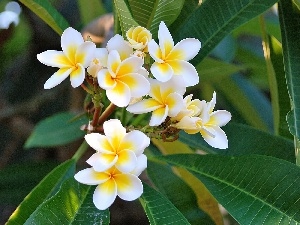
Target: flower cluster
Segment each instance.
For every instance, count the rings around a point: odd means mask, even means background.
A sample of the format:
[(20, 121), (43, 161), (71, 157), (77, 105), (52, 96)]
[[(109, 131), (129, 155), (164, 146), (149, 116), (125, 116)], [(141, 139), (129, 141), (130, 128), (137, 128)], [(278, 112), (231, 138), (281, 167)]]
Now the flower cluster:
[[(120, 35), (113, 36), (107, 43), (106, 48), (99, 48), (91, 41), (85, 41), (79, 32), (70, 27), (63, 32), (61, 39), (62, 51), (48, 50), (37, 55), (38, 60), (47, 65), (60, 68), (45, 83), (44, 88), (48, 89), (56, 86), (69, 76), (73, 87), (81, 86), (93, 97), (94, 111), (92, 126), (88, 129), (90, 133), (85, 136), (86, 141), (96, 152), (86, 161), (91, 167), (78, 172), (75, 177), (79, 182), (90, 185), (98, 185), (94, 193), (94, 203), (98, 209), (105, 209), (112, 204), (117, 195), (124, 200), (133, 200), (139, 197), (143, 191), (143, 187), (138, 175), (147, 167), (147, 159), (143, 152), (150, 143), (149, 137), (157, 137), (167, 141), (172, 141), (176, 139), (180, 130), (184, 130), (188, 134), (200, 133), (208, 144), (216, 148), (224, 149), (228, 147), (228, 143), (226, 135), (220, 127), (228, 123), (231, 118), (231, 114), (224, 110), (213, 111), (216, 103), (216, 93), (213, 94), (213, 99), (209, 102), (197, 99), (192, 100), (192, 95), (184, 96), (186, 88), (198, 84), (199, 80), (198, 74), (194, 66), (188, 62), (197, 55), (201, 47), (200, 41), (194, 38), (186, 38), (175, 44), (171, 35), (165, 23), (161, 21), (158, 32), (158, 43), (153, 39), (150, 31), (143, 27), (132, 27), (126, 33), (127, 41)], [(117, 118), (105, 121), (111, 114), (115, 106), (125, 107), (128, 112), (136, 114), (152, 113), (149, 125), (143, 128), (130, 128), (130, 132), (126, 134), (126, 129)], [(99, 96), (106, 96), (111, 103), (101, 115), (103, 105)], [(86, 79), (88, 86), (83, 83)]]

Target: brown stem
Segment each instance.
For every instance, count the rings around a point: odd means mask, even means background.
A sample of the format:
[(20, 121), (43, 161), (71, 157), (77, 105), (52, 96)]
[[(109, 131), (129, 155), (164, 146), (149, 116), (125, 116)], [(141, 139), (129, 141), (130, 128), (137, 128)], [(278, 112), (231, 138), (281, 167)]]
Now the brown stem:
[(98, 122), (99, 114), (100, 116), (101, 107), (96, 107), (93, 115), (92, 126), (94, 128), (97, 126)]
[(98, 123), (96, 124), (101, 125), (102, 125), (108, 117), (112, 114), (116, 107), (117, 106), (112, 103), (110, 103), (110, 104), (105, 110), (99, 118)]
[(87, 93), (92, 94), (92, 92), (85, 84), (81, 84), (81, 86)]

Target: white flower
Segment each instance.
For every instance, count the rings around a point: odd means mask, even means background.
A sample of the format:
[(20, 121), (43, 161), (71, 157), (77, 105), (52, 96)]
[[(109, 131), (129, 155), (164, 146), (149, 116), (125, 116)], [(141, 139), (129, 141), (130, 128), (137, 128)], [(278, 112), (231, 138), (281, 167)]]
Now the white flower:
[(216, 101), (216, 94), (214, 93), (211, 101), (209, 102), (201, 101), (202, 104), (201, 111), (198, 116), (183, 116), (179, 122), (173, 125), (175, 127), (179, 129), (183, 129), (186, 133), (190, 134), (194, 134), (199, 132), (207, 143), (213, 147), (221, 149), (225, 149), (228, 148), (228, 142), (227, 137), (224, 131), (219, 127), (226, 125), (230, 121), (231, 117), (231, 113), (225, 110), (221, 110), (213, 111)]
[(150, 78), (149, 79), (151, 87), (149, 94), (151, 98), (145, 99), (134, 104), (128, 106), (127, 110), (132, 113), (139, 114), (150, 112), (152, 112), (151, 119), (149, 125), (152, 126), (157, 126), (164, 122), (167, 116), (173, 117), (177, 115), (184, 106), (183, 97), (185, 90), (185, 86), (182, 85), (182, 79), (179, 77), (173, 77), (172, 79), (164, 83), (158, 81)]
[(85, 41), (79, 32), (69, 26), (63, 33), (61, 37), (61, 43), (62, 51), (49, 50), (41, 53), (37, 55), (37, 59), (44, 64), (49, 66), (61, 68), (49, 78), (44, 85), (44, 89), (50, 89), (58, 85), (70, 75), (71, 84), (74, 88), (80, 86), (83, 82), (85, 78), (85, 68), (89, 66), (90, 63), (94, 56), (96, 48), (95, 44), (89, 41)]
[(16, 25), (18, 25), (19, 21), (19, 16), (21, 12), (21, 8), (19, 4), (17, 2), (11, 1), (12, 2), (8, 2), (5, 7), (5, 11), (1, 13), (0, 14), (0, 29), (8, 29), (11, 23), (13, 23)]
[(85, 139), (90, 146), (97, 151), (86, 162), (93, 167), (95, 171), (102, 172), (114, 166), (120, 171), (126, 173), (130, 172), (135, 168), (137, 164), (137, 160), (142, 154), (145, 148), (150, 145), (150, 140), (145, 134), (140, 131), (135, 130), (128, 133), (126, 133), (126, 129), (122, 125), (120, 121), (116, 119), (112, 119), (104, 122), (103, 127), (105, 135), (102, 135), (98, 133), (93, 133), (85, 135)]
[(149, 41), (152, 40), (152, 35), (150, 32), (150, 31), (143, 27), (139, 26), (135, 27), (131, 27), (126, 33), (126, 36), (131, 46), (135, 49), (147, 52), (147, 46)]
[(158, 35), (159, 41), (159, 45), (152, 39), (148, 44), (148, 50), (150, 55), (155, 61), (152, 65), (150, 69), (154, 77), (161, 82), (165, 82), (171, 79), (175, 75), (179, 75), (183, 77), (186, 87), (196, 85), (199, 81), (198, 73), (193, 65), (187, 62), (189, 60), (195, 57), (200, 50), (201, 44), (199, 40), (192, 38), (187, 38), (179, 42), (174, 46), (173, 39), (169, 31), (164, 22), (161, 22), (159, 26)]
[(107, 69), (103, 69), (99, 71), (97, 77), (99, 86), (106, 90), (107, 97), (112, 103), (120, 107), (124, 107), (128, 105), (132, 97), (137, 98), (141, 97), (145, 95), (149, 92), (150, 86), (148, 81), (144, 75), (144, 70), (142, 69), (143, 61), (142, 59), (134, 56), (129, 57), (122, 60), (118, 50), (112, 50), (108, 52)]
[(99, 71), (104, 68), (107, 67), (107, 62), (108, 52), (106, 48), (98, 48), (95, 50), (95, 54), (94, 57), (89, 66), (87, 69), (87, 71), (92, 77), (96, 78)]

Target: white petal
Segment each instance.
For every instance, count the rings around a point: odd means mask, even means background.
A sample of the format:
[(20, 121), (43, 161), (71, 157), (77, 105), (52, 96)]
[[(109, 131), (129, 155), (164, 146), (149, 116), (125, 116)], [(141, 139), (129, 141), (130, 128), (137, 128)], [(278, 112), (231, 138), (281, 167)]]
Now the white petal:
[(188, 61), (194, 58), (198, 53), (201, 47), (201, 44), (199, 40), (198, 39), (190, 38), (186, 38), (177, 43), (174, 47), (170, 53), (167, 58), (169, 60), (181, 60)]
[(196, 131), (192, 133), (198, 133), (199, 131), (199, 127), (197, 127), (197, 121), (201, 118), (195, 117), (184, 116), (179, 122), (174, 125), (176, 128), (184, 130), (194, 130)]
[(94, 57), (96, 48), (96, 46), (93, 42), (87, 41), (83, 43), (77, 48), (75, 59), (76, 63), (80, 63), (84, 68), (88, 67)]
[(119, 136), (120, 142), (124, 137), (126, 133), (126, 128), (123, 127), (120, 120), (116, 119), (111, 119), (109, 120), (104, 122), (103, 126), (105, 135), (109, 137)]
[(143, 187), (142, 183), (139, 178), (134, 175), (130, 174), (117, 174), (119, 175), (115, 175), (115, 181), (117, 185), (117, 195), (122, 199), (127, 201), (131, 201), (136, 199), (140, 197), (143, 192)]
[(109, 179), (109, 176), (105, 173), (97, 172), (92, 168), (89, 168), (82, 170), (75, 174), (74, 178), (79, 182), (84, 184), (91, 185), (97, 185), (103, 183)]
[(181, 95), (177, 93), (170, 93), (166, 99), (166, 103), (164, 104), (167, 104), (169, 109), (168, 116), (173, 117), (174, 117), (184, 108), (184, 104), (182, 95)]
[(60, 68), (65, 67), (71, 67), (72, 65), (68, 58), (65, 56), (63, 52), (59, 51), (52, 50), (48, 50), (38, 54), (37, 55), (37, 59), (42, 63), (48, 66), (56, 67)]
[(165, 61), (162, 59), (162, 55), (159, 45), (153, 40), (151, 40), (148, 44), (148, 49), (150, 56), (156, 61), (154, 62), (162, 63)]
[(85, 70), (81, 64), (77, 64), (77, 69), (72, 71), (70, 75), (71, 85), (74, 89), (75, 88), (79, 86), (84, 82), (85, 76)]
[(141, 114), (153, 111), (157, 109), (162, 107), (160, 103), (157, 101), (153, 99), (146, 99), (144, 100), (143, 100), (134, 104), (130, 105), (127, 107), (127, 111), (128, 111), (135, 114)]
[(104, 210), (111, 206), (113, 202), (114, 202), (117, 195), (117, 186), (114, 180), (115, 179), (111, 179), (99, 185), (98, 185), (94, 192), (93, 197), (93, 202), (98, 209), (100, 210)]
[(10, 11), (16, 13), (18, 15), (20, 14), (22, 10), (20, 6), (17, 2), (11, 1), (7, 3), (5, 7), (5, 11)]
[[(107, 138), (107, 137), (98, 133), (89, 133), (91, 134), (86, 134), (84, 138), (89, 145), (90, 146), (95, 150), (102, 153), (106, 153), (108, 154), (114, 151)], [(105, 122), (103, 125), (104, 126)]]
[(98, 153), (94, 153), (86, 162), (93, 167), (94, 170), (98, 172), (103, 172), (109, 169), (115, 165), (118, 160), (118, 156), (114, 154)]
[(14, 23), (16, 26), (19, 22), (19, 18), (18, 14), (15, 13), (10, 11), (5, 11), (1, 13), (0, 14), (0, 29), (8, 29), (11, 23)]
[(184, 94), (186, 90), (186, 85), (185, 87), (184, 81), (182, 77), (183, 76), (173, 76), (169, 81), (162, 83), (160, 83), (161, 95), (166, 97), (163, 97), (164, 100), (170, 93), (171, 93), (175, 92), (181, 95), (183, 95)]
[(130, 56), (132, 57), (127, 58), (120, 63), (119, 67), (117, 72), (118, 76), (125, 75), (131, 73), (136, 73), (142, 66), (144, 62), (143, 63), (143, 59), (140, 58), (135, 56)]
[(212, 99), (209, 103), (208, 101), (208, 105), (207, 103), (209, 109), (209, 113), (212, 113), (214, 109), (216, 102), (216, 92), (214, 92), (213, 95)]
[(137, 164), (134, 170), (130, 172), (132, 174), (138, 176), (147, 168), (147, 159), (146, 155), (142, 154), (137, 158)]
[(131, 95), (129, 87), (124, 83), (120, 81), (118, 81), (115, 87), (106, 91), (107, 95), (108, 98), (111, 102), (119, 107), (125, 107), (129, 104), (131, 97)]
[(143, 132), (137, 130), (133, 130), (125, 135), (120, 145), (120, 148), (130, 150), (134, 152), (137, 156), (141, 155), (143, 153), (144, 149), (150, 145), (150, 138), (146, 136)]
[(111, 50), (113, 51), (109, 52), (108, 56), (107, 65), (108, 70), (111, 75), (111, 76), (115, 78), (120, 64), (121, 64), (121, 61), (119, 53), (115, 50)]
[(106, 46), (109, 52), (113, 50), (117, 50), (120, 56), (121, 60), (125, 60), (124, 59), (129, 57), (132, 53), (133, 55), (133, 50), (131, 46), (127, 43), (121, 35), (117, 34), (109, 40)]
[(161, 124), (163, 122), (164, 122), (168, 114), (168, 106), (163, 107), (165, 108), (160, 108), (153, 111), (149, 124), (151, 126), (157, 126)]
[(151, 67), (150, 70), (153, 75), (158, 81), (165, 82), (171, 79), (171, 78), (174, 74), (174, 72), (171, 66), (167, 63), (162, 63), (154, 62)]
[(150, 89), (150, 84), (148, 80), (143, 76), (139, 74), (135, 73), (131, 74), (128, 74), (119, 78), (119, 80), (126, 84), (130, 89), (131, 96), (134, 97), (140, 97), (144, 96), (149, 93)]
[[(225, 133), (220, 127), (214, 126), (214, 127), (209, 129), (209, 133), (205, 130), (204, 129), (200, 130), (200, 132), (205, 141), (210, 145), (215, 148), (224, 149), (228, 148), (228, 142), (227, 137)], [(214, 134), (213, 135), (213, 136), (210, 134), (210, 133)], [(211, 133), (211, 131), (213, 128), (213, 130)], [(208, 129), (208, 127), (205, 128)]]
[(75, 60), (72, 58), (75, 57), (75, 54), (78, 47), (83, 43), (84, 43), (84, 40), (80, 32), (79, 32), (71, 27), (70, 27), (65, 30), (64, 31), (61, 37), (61, 46), (63, 51), (67, 56), (71, 55), (72, 56), (70, 59), (71, 61)]
[(209, 124), (215, 125), (221, 127), (221, 126), (225, 126), (231, 119), (231, 113), (225, 110), (218, 110), (214, 112), (211, 115), (209, 122)]
[(173, 39), (166, 25), (163, 21), (160, 22), (158, 33), (159, 45), (162, 53), (162, 57), (165, 58), (171, 51), (173, 49), (174, 45)]
[(98, 72), (97, 77), (98, 83), (100, 87), (106, 90), (114, 88), (116, 85), (117, 84), (113, 77), (111, 75), (108, 69), (103, 69)]
[(108, 52), (106, 48), (96, 48), (94, 56), (96, 58), (99, 60), (102, 66), (107, 67)]
[(118, 170), (123, 173), (127, 173), (133, 170), (136, 166), (137, 162), (137, 158), (134, 152), (129, 150), (123, 150), (118, 153), (118, 160), (115, 165)]
[(180, 75), (184, 79), (185, 85), (186, 87), (193, 86), (199, 83), (199, 77), (197, 72), (194, 66), (188, 62), (181, 60), (175, 60), (173, 61), (167, 61), (167, 63), (171, 66), (173, 70), (175, 75)]
[(58, 85), (59, 84), (69, 76), (73, 69), (74, 68), (61, 68), (55, 73), (46, 81), (44, 85), (44, 89), (50, 89)]

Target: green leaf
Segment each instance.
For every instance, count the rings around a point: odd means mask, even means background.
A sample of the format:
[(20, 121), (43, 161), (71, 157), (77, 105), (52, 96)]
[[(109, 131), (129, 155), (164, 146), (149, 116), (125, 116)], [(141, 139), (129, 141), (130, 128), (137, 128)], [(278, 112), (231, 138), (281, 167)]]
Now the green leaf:
[(56, 32), (60, 35), (61, 35), (64, 30), (69, 27), (68, 23), (65, 19), (51, 4), (48, 0), (18, 0), (22, 3), (38, 16)]
[(125, 36), (126, 32), (132, 27), (139, 26), (139, 25), (134, 19), (132, 16), (132, 15), (128, 6), (124, 0), (114, 0), (114, 1), (116, 12), (117, 13), (121, 28), (122, 32), (122, 35)]
[(184, 0), (171, 0), (167, 1), (163, 0), (150, 0), (146, 1), (138, 0), (128, 0), (133, 16), (138, 23), (148, 29), (149, 29), (155, 39), (157, 36), (158, 28), (161, 21), (164, 21), (166, 24), (168, 26), (174, 22), (178, 15), (179, 15), (184, 3)]
[(79, 7), (81, 20), (84, 25), (86, 25), (101, 15), (103, 15), (106, 11), (103, 5), (102, 1), (96, 0), (89, 0), (88, 5), (86, 1), (87, 0), (78, 0), (77, 2)]
[(156, 162), (148, 161), (147, 172), (150, 179), (162, 194), (164, 194), (174, 205), (187, 219), (192, 225), (204, 224), (208, 225), (210, 224), (214, 224), (208, 215), (199, 209), (197, 202), (197, 198), (195, 194), (191, 188), (182, 180), (172, 172), (171, 166), (161, 164)]
[[(300, 11), (294, 1), (288, 0), (279, 1), (279, 9), (278, 7), (281, 30), (284, 65), (287, 83), (292, 106), (291, 107), (293, 113), (294, 119), (289, 121), (294, 122), (288, 126), (293, 126), (295, 131), (296, 143), (300, 140), (300, 88), (299, 90), (300, 82), (300, 64), (299, 60), (300, 50), (300, 35), (299, 31), (300, 27)], [(297, 161), (300, 165), (300, 157), (297, 153)], [(300, 148), (297, 145), (296, 148)]]
[(184, 38), (191, 37), (199, 39), (202, 43), (202, 47), (199, 53), (191, 62), (196, 66), (204, 57), (208, 55), (221, 40), (235, 29), (255, 17), (261, 14), (278, 1), (276, 0), (242, 0), (238, 1), (226, 0), (207, 0), (202, 3), (198, 9), (194, 11), (187, 22), (175, 33), (174, 37), (178, 41)]
[(62, 184), (61, 189), (51, 198), (46, 201), (40, 205), (37, 209), (28, 219), (25, 223), (25, 225), (34, 224), (60, 224), (64, 225), (71, 224), (75, 225), (86, 224), (96, 224), (109, 225), (109, 210), (104, 210), (102, 211), (96, 208), (93, 203), (93, 194), (94, 188), (90, 186), (81, 184), (77, 182), (74, 178), (70, 178)]
[(179, 210), (163, 195), (143, 182), (144, 190), (144, 191), (140, 199), (141, 203), (146, 213), (148, 218), (151, 225), (160, 225), (167, 224), (182, 225), (189, 224), (185, 217), (181, 214)]
[(74, 120), (74, 114), (69, 112), (62, 112), (64, 113), (59, 113), (45, 119), (39, 122), (25, 144), (25, 148), (40, 147), (50, 147), (68, 144), (83, 137), (85, 133), (84, 131), (80, 130), (80, 127), (88, 122), (86, 118), (82, 118)]
[(75, 160), (68, 160), (54, 169), (32, 190), (18, 207), (8, 220), (7, 225), (16, 225), (23, 224), (36, 209), (42, 203), (47, 199), (54, 195), (58, 190), (63, 182), (67, 179), (73, 176), (75, 172)]
[(219, 150), (215, 149), (207, 144), (203, 139), (200, 134), (189, 135), (181, 131), (179, 140), (188, 145), (194, 148), (198, 149), (202, 149), (208, 152), (215, 153), (223, 155), (234, 156), (256, 154), (270, 156), (286, 160), (293, 163), (295, 162), (295, 159), (293, 147), (293, 142), (290, 140), (261, 131), (254, 128), (246, 125), (230, 122), (224, 127), (222, 127), (228, 137), (229, 143), (228, 149), (224, 150)]
[(235, 157), (229, 157), (213, 155), (171, 155), (157, 158), (174, 165), (185, 168), (193, 172), (206, 186), (220, 203), (240, 224), (249, 224), (250, 220), (252, 224), (300, 224), (300, 215), (299, 211), (300, 203), (299, 199), (300, 193), (300, 172), (299, 167), (286, 161), (270, 157), (254, 155)]

